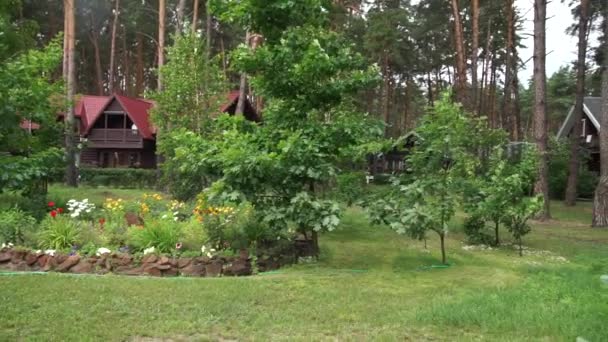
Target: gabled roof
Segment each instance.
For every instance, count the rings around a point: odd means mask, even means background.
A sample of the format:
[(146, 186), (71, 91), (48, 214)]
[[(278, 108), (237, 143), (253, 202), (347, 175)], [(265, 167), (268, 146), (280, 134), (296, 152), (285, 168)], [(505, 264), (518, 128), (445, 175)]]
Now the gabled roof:
[[(583, 113), (587, 116), (594, 126), (599, 132), (600, 129), (600, 125), (602, 113), (602, 101), (601, 97), (585, 97), (583, 104)], [(574, 125), (574, 117), (573, 113), (574, 109), (574, 106), (572, 106), (565, 120), (557, 134), (557, 138), (559, 139), (567, 137)]]
[[(81, 120), (81, 133), (88, 134), (97, 120), (115, 99), (135, 124), (143, 138), (148, 139), (154, 139), (156, 129), (151, 122), (149, 110), (156, 104), (153, 101), (140, 98), (134, 98), (116, 94), (112, 96), (99, 96), (87, 95), (81, 96), (75, 106), (75, 116)], [(221, 106), (220, 111), (224, 113), (234, 114), (234, 110), (237, 104), (239, 96), (239, 91), (233, 91), (227, 94), (227, 101)], [(247, 100), (245, 117), (250, 120), (258, 122), (259, 118), (251, 104)]]
[(84, 134), (88, 134), (94, 124), (108, 106), (116, 99), (126, 113), (138, 128), (143, 138), (148, 139), (153, 139), (154, 129), (150, 122), (148, 110), (153, 106), (153, 102), (147, 100), (132, 98), (116, 94), (112, 96), (94, 96), (86, 95), (81, 97), (75, 107), (75, 116), (81, 118), (81, 130)]

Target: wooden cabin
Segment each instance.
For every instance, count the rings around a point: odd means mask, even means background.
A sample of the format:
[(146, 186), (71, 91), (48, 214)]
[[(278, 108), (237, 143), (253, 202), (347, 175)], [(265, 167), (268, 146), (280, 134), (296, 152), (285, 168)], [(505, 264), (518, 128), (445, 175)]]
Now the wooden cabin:
[[(94, 96), (86, 95), (81, 97), (75, 107), (75, 115), (81, 142), (83, 146), (79, 159), (80, 165), (91, 167), (114, 168), (156, 168), (156, 129), (150, 121), (150, 110), (155, 105), (152, 101), (139, 98), (133, 98), (116, 94), (111, 96)], [(237, 91), (227, 94), (227, 102), (221, 107), (220, 112), (234, 115), (238, 101), (239, 95)], [(252, 121), (259, 121), (259, 117), (250, 102), (246, 101), (244, 117)]]
[[(599, 132), (602, 113), (602, 101), (601, 97), (585, 97), (583, 104), (582, 128), (580, 138), (581, 148), (588, 153), (590, 157), (588, 163), (588, 170), (600, 172)], [(568, 114), (557, 135), (557, 139), (564, 139), (569, 138), (572, 133), (574, 126), (574, 106), (572, 106)]]

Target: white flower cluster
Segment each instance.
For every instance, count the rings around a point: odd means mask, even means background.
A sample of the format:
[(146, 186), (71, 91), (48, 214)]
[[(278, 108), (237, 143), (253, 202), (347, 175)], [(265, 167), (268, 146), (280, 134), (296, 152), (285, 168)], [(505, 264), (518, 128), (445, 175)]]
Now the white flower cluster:
[(146, 249), (143, 252), (144, 255), (150, 254), (155, 252), (155, 247), (150, 247)]
[(102, 247), (97, 250), (96, 255), (99, 256), (106, 254), (110, 254), (111, 252), (111, 250), (107, 248), (103, 247)]
[(9, 249), (13, 247), (14, 246), (12, 242), (11, 244), (10, 242), (6, 244), (4, 243), (3, 242), (0, 248), (0, 249), (9, 248)]
[(54, 256), (56, 254), (56, 250), (50, 249), (46, 250), (45, 249), (44, 254), (51, 256)]
[(66, 205), (68, 210), (71, 214), (70, 215), (72, 218), (76, 218), (80, 216), (82, 212), (86, 213), (90, 213), (94, 208), (95, 210), (95, 206), (93, 203), (89, 203), (88, 199), (85, 199), (81, 201), (78, 201), (74, 199), (70, 199), (67, 203)]
[(206, 257), (212, 258), (216, 250), (212, 248), (207, 248), (204, 244), (201, 248), (201, 250), (202, 254), (208, 256)]

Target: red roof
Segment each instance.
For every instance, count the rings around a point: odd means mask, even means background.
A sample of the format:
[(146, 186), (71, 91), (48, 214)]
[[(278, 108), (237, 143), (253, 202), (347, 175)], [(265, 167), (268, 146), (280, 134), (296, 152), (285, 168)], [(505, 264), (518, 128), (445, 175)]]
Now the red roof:
[[(137, 127), (143, 138), (148, 139), (154, 139), (154, 134), (156, 133), (156, 129), (151, 122), (149, 118), (149, 110), (154, 106), (154, 102), (146, 99), (134, 98), (116, 94), (112, 96), (99, 96), (87, 95), (81, 96), (75, 107), (75, 116), (81, 119), (81, 132), (87, 135), (97, 120), (108, 106), (112, 103), (114, 99), (118, 101), (121, 106)], [(220, 111), (226, 113), (230, 107), (235, 104), (239, 96), (239, 90), (231, 91), (227, 96), (227, 102), (221, 106)]]
[(20, 123), (20, 128), (24, 129), (25, 130), (36, 130), (40, 129), (40, 125), (37, 123), (33, 122), (29, 120), (23, 119)]
[(81, 118), (81, 130), (83, 134), (87, 134), (93, 126), (96, 121), (107, 107), (114, 99), (118, 101), (121, 106), (138, 128), (143, 138), (148, 139), (153, 139), (153, 135), (155, 130), (149, 119), (149, 109), (153, 107), (153, 102), (147, 100), (128, 97), (116, 94), (113, 96), (96, 96), (86, 95), (81, 97), (75, 107), (75, 116)]

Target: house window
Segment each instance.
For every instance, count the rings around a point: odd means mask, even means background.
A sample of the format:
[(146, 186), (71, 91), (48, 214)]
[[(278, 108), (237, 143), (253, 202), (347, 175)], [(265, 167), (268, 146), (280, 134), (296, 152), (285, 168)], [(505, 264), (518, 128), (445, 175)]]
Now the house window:
[(585, 137), (586, 135), (586, 119), (582, 119), (582, 124), (581, 137)]

